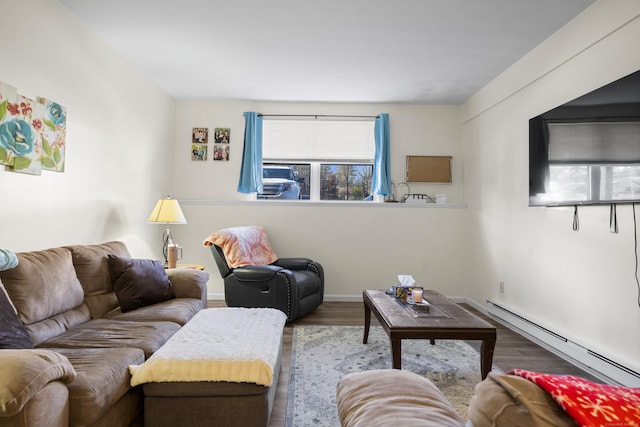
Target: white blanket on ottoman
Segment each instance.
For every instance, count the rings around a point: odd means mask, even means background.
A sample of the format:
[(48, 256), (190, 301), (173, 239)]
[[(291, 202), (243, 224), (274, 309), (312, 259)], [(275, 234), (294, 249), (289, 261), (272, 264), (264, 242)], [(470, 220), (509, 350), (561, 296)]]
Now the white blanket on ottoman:
[(271, 387), (273, 380), (273, 370), (277, 363), (286, 315), (279, 310), (267, 308), (212, 308), (202, 310), (198, 313), (146, 361), (142, 365), (130, 366), (132, 386), (152, 382), (192, 382), (209, 381), (248, 382)]

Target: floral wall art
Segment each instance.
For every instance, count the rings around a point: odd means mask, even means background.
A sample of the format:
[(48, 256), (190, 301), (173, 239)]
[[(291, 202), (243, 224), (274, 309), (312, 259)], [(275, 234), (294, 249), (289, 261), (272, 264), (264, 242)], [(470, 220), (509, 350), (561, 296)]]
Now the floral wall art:
[(58, 103), (41, 97), (39, 100), (44, 107), (44, 112), (43, 125), (41, 128), (41, 132), (43, 149), (41, 159), (43, 169), (61, 172), (65, 171), (64, 170), (66, 132), (66, 109)]
[(7, 170), (17, 172), (35, 175), (40, 175), (42, 169), (60, 172), (64, 172), (66, 128), (66, 109), (56, 102), (41, 97), (36, 101), (19, 94), (16, 88), (7, 84), (0, 82), (0, 165), (5, 165)]

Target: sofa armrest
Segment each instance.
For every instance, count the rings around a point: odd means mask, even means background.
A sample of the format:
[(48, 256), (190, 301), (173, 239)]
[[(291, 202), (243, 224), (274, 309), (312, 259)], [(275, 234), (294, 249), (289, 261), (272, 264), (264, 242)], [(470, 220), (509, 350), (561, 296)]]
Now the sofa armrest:
[(281, 258), (272, 264), (286, 269), (293, 270), (304, 270), (308, 269), (308, 265), (314, 262), (310, 259), (306, 258)]
[(321, 264), (312, 260), (308, 258), (281, 258), (272, 264), (273, 265), (278, 266), (288, 270), (294, 271), (299, 270), (305, 270), (310, 271), (316, 274), (320, 279), (322, 288), (320, 293), (324, 294), (324, 273), (323, 268)]
[(30, 399), (51, 382), (58, 381), (69, 383), (75, 380), (76, 372), (67, 358), (55, 351), (35, 349), (25, 349), (23, 350), (1, 350), (0, 355), (0, 417), (10, 417), (20, 412)]
[(200, 270), (192, 269), (167, 269), (167, 274), (172, 285), (176, 298), (191, 298), (200, 299), (203, 303), (203, 307), (206, 308), (207, 300), (207, 284), (209, 277), (208, 273)]
[(490, 372), (485, 380), (476, 385), (475, 394), (469, 402), (468, 419), (474, 427), (531, 426), (575, 427), (577, 425), (573, 420), (553, 399), (549, 394), (532, 382), (519, 376)]
[(254, 266), (250, 265), (248, 266), (240, 267), (233, 270), (233, 275), (236, 280), (244, 282), (263, 282), (272, 279), (278, 271), (282, 270), (281, 267), (273, 265), (266, 265)]

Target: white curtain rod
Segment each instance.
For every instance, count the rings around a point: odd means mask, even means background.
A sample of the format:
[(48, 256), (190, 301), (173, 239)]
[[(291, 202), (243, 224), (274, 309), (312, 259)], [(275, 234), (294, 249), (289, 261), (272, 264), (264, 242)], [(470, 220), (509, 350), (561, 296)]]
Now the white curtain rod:
[(258, 116), (261, 117), (290, 117), (303, 118), (305, 117), (317, 119), (320, 118), (355, 118), (353, 119), (361, 118), (365, 118), (376, 119), (380, 117), (377, 115), (373, 116), (365, 115), (332, 115), (304, 114), (303, 115), (297, 114), (265, 114), (259, 113)]

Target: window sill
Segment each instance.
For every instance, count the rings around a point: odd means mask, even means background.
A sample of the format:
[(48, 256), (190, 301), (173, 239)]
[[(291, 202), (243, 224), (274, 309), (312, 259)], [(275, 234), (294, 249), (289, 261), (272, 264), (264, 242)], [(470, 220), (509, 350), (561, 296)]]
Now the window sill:
[(407, 208), (430, 209), (467, 209), (467, 203), (447, 203), (443, 204), (431, 203), (410, 203), (388, 202), (354, 201), (319, 201), (297, 200), (236, 200), (232, 201), (228, 200), (186, 200), (180, 199), (180, 203), (186, 205), (249, 205), (254, 206), (258, 205), (273, 206), (327, 207), (360, 207), (383, 208), (399, 208), (403, 209)]

